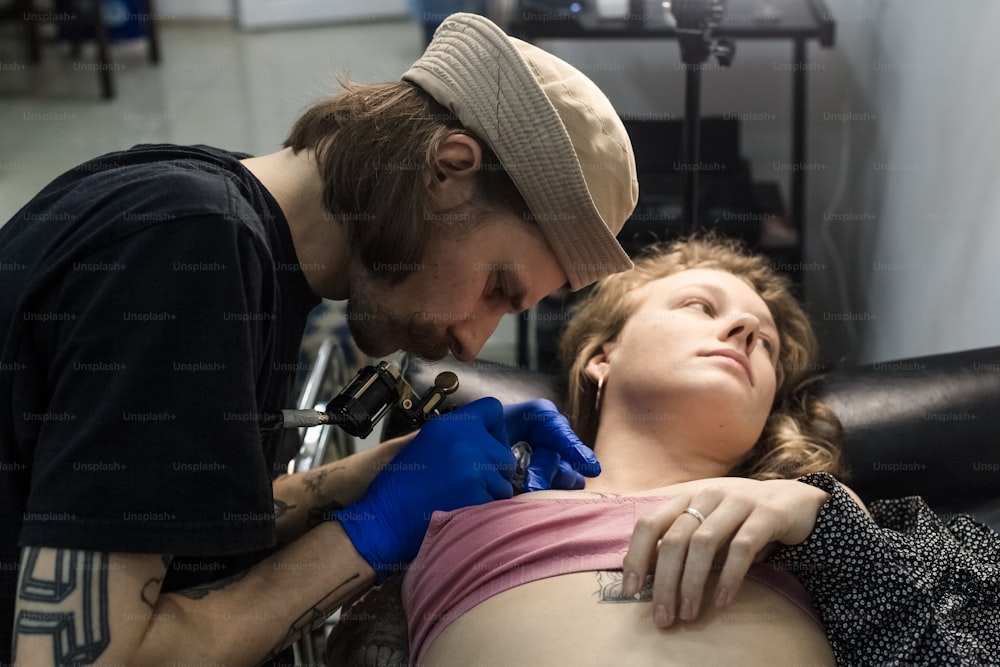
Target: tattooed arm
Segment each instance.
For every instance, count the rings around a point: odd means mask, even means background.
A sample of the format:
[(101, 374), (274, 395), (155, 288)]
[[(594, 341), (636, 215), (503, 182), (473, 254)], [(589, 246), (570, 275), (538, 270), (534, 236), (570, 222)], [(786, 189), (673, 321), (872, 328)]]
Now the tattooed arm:
[(135, 666), (192, 663), (255, 665), (269, 658), (322, 622), (330, 613), (358, 596), (374, 582), (374, 572), (355, 550), (339, 524), (327, 522), (255, 567), (226, 580), (180, 592), (160, 595), (160, 586), (169, 563), (169, 557), (32, 547), (23, 548), (14, 627), (14, 664), (26, 667), (38, 665), (82, 665), (97, 662)]
[(342, 508), (361, 497), (373, 479), (414, 435), (413, 434), (384, 442), (376, 447), (324, 465), (312, 470), (279, 477), (273, 484), (275, 515), (279, 544), (288, 544), (325, 519), (322, 515), (329, 507)]

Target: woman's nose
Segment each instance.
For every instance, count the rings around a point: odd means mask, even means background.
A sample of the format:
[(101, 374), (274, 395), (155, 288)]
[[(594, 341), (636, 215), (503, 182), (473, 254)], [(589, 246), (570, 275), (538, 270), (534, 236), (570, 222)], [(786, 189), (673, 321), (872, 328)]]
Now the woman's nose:
[(748, 355), (752, 352), (758, 342), (759, 336), (760, 321), (757, 317), (749, 313), (740, 313), (727, 321), (723, 330), (722, 340), (729, 340), (734, 339), (741, 343), (745, 348), (745, 353)]

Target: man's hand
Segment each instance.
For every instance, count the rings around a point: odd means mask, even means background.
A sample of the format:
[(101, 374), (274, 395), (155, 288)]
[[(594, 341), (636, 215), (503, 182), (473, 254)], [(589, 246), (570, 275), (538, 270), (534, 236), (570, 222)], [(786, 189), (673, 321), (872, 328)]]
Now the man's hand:
[[(714, 561), (724, 563), (713, 596), (716, 607), (725, 606), (734, 598), (751, 564), (762, 559), (777, 542), (789, 545), (801, 543), (812, 532), (819, 511), (830, 495), (821, 489), (793, 480), (757, 480), (729, 477), (692, 481), (670, 487), (672, 498), (637, 522), (623, 566), (625, 596), (638, 593), (647, 574), (654, 574), (653, 585), (654, 620), (661, 627), (671, 626), (675, 619), (692, 620), (697, 617), (705, 590), (707, 577)], [(686, 511), (691, 507), (704, 517), (704, 522)]]
[(504, 406), (504, 423), (506, 430), (506, 440), (511, 446), (522, 441), (526, 442), (533, 448), (524, 488), (527, 492), (550, 489), (581, 489), (584, 485), (584, 477), (594, 477), (600, 474), (600, 466), (591, 449), (582, 443), (571, 427), (567, 419), (550, 400), (538, 399), (526, 402)]
[(445, 511), (512, 497), (513, 489), (510, 481), (516, 462), (504, 434), (502, 405), (495, 398), (483, 398), (430, 421), (375, 478), (363, 498), (332, 514), (343, 527), (359, 553), (372, 567), (381, 581), (415, 557), (434, 511)]

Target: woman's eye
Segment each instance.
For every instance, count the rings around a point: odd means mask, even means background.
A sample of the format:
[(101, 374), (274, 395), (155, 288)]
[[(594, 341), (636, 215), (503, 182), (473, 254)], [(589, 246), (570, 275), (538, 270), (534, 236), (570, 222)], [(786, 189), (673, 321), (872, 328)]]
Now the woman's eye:
[(691, 301), (684, 305), (687, 307), (692, 307), (701, 310), (708, 315), (712, 315), (714, 311), (711, 305), (706, 302), (702, 301)]

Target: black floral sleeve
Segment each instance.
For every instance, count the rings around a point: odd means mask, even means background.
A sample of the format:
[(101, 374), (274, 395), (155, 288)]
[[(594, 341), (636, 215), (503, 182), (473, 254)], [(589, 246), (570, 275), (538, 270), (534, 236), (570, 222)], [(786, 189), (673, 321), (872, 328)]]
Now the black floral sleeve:
[(830, 492), (831, 496), (820, 512), (814, 530), (802, 544), (782, 548), (769, 558), (778, 566), (794, 573), (809, 591), (820, 613), (838, 664), (851, 667), (921, 665), (930, 667), (1000, 665), (1000, 534), (960, 514), (944, 524), (918, 496), (872, 502), (870, 519), (836, 480), (828, 474), (811, 474), (799, 480)]

